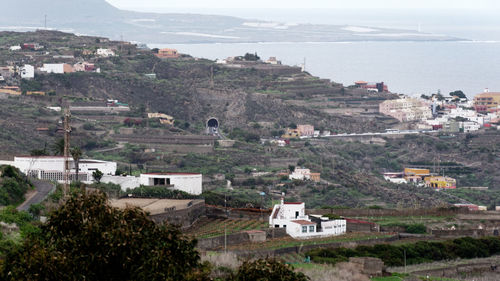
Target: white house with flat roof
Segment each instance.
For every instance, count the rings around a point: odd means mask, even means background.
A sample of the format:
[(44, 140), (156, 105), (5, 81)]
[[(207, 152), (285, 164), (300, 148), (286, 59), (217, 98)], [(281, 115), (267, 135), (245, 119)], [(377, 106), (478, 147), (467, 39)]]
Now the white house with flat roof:
[[(10, 165), (15, 167), (27, 175), (41, 179), (62, 182), (64, 181), (64, 163), (65, 161), (63, 156), (16, 156), (13, 161), (0, 161), (0, 165)], [(91, 159), (80, 159), (79, 164), (78, 180), (89, 183), (93, 181), (92, 173), (97, 170), (101, 171), (104, 175), (114, 175), (117, 168), (117, 163)], [(70, 178), (72, 181), (76, 180), (76, 169), (74, 160), (69, 157), (70, 174)]]
[(33, 79), (35, 75), (35, 71), (34, 66), (27, 64), (25, 65), (19, 69), (19, 73), (22, 79)]
[(199, 195), (202, 193), (202, 174), (192, 173), (149, 173), (145, 174), (141, 174), (139, 182), (141, 185), (150, 186), (172, 186), (176, 190), (180, 190), (186, 192), (190, 194)]
[(282, 198), (281, 203), (275, 205), (269, 219), (269, 224), (270, 228), (286, 228), (286, 233), (295, 238), (314, 238), (340, 235), (346, 233), (346, 221), (343, 219), (336, 219), (332, 220), (326, 217), (318, 215), (313, 215), (309, 216), (305, 214), (305, 202), (284, 202), (284, 198)]
[(192, 173), (176, 173), (169, 172), (165, 173), (150, 173), (142, 174), (138, 177), (130, 176), (104, 176), (101, 181), (105, 183), (110, 183), (119, 184), (124, 192), (128, 189), (134, 189), (140, 186), (163, 186), (168, 189), (184, 191), (184, 192), (195, 195), (200, 195), (202, 192), (202, 174)]

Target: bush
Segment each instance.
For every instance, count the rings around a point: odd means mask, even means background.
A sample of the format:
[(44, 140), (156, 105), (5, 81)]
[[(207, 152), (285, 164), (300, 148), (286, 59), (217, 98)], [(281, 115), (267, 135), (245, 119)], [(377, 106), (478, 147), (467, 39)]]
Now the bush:
[[(335, 249), (314, 249), (305, 254), (310, 256), (314, 262), (335, 264), (340, 261), (348, 260), (349, 257), (376, 257), (381, 259), (388, 266), (400, 266), (404, 265), (404, 252), (406, 252), (407, 264), (416, 264), (444, 260), (451, 260), (459, 258), (470, 258), (487, 257), (500, 254), (500, 239), (496, 237), (481, 238), (477, 239), (467, 237), (441, 242), (433, 242), (421, 241), (413, 244), (395, 245), (380, 244), (373, 246), (359, 246), (354, 249), (339, 248)], [(416, 229), (421, 228), (419, 225)]]
[(179, 199), (194, 199), (199, 197), (179, 190), (170, 190), (165, 187), (159, 186), (141, 186), (134, 189), (128, 189), (126, 193), (131, 194), (135, 197), (146, 198), (158, 198)]
[(28, 190), (31, 186), (31, 184), (28, 180), (18, 169), (12, 166), (6, 165), (0, 167), (0, 205), (5, 205), (16, 204), (21, 203), (24, 199), (24, 195)]
[(98, 192), (92, 193), (79, 193), (71, 198), (50, 216), (48, 223), (42, 226), (39, 234), (34, 233), (27, 238), (20, 249), (11, 249), (5, 258), (1, 269), (0, 280), (163, 280), (209, 280), (207, 267), (200, 262), (199, 254), (195, 249), (196, 241), (184, 237), (178, 229), (171, 226), (160, 226), (151, 221), (144, 212), (137, 208), (121, 210), (109, 206), (105, 194)]
[(291, 265), (285, 264), (275, 259), (260, 259), (253, 261), (246, 261), (239, 267), (237, 272), (233, 279), (233, 280), (238, 281), (270, 281), (274, 280), (291, 281), (306, 281), (310, 279), (302, 273), (297, 273), (293, 271), (293, 267)]
[(413, 224), (406, 226), (406, 232), (416, 234), (425, 234), (427, 231), (426, 226), (422, 224)]

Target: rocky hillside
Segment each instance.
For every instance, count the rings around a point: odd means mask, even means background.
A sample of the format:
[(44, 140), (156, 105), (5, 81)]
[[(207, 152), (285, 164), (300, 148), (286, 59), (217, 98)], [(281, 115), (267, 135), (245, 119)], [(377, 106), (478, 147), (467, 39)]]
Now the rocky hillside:
[[(17, 96), (1, 95), (0, 112), (0, 155), (4, 158), (36, 151), (54, 153), (53, 145), (61, 136), (60, 113), (48, 110), (47, 106), (106, 106), (106, 100), (111, 99), (130, 105), (130, 110), (118, 113), (74, 111), (72, 119), (72, 145), (82, 147), (87, 157), (117, 161), (122, 172), (165, 171), (183, 171), (202, 172), (206, 177), (206, 188), (213, 191), (207, 197), (215, 203), (229, 191), (240, 205), (260, 203), (259, 191), (277, 196), (285, 191), (291, 199), (306, 201), (309, 207), (328, 205), (360, 206), (381, 205), (396, 207), (440, 206), (449, 202), (454, 203), (462, 201), (447, 194), (407, 185), (400, 186), (389, 184), (382, 179), (381, 172), (399, 171), (408, 166), (431, 166), (436, 161), (446, 163), (449, 167), (444, 172), (457, 178), (459, 186), (498, 186), (500, 180), (495, 172), (498, 168), (498, 136), (497, 131), (484, 131), (474, 135), (445, 136), (427, 135), (393, 138), (291, 141), (290, 146), (280, 147), (259, 143), (260, 139), (281, 135), (286, 128), (298, 124), (312, 124), (317, 129), (341, 133), (381, 131), (396, 124), (396, 120), (382, 116), (377, 111), (378, 103), (396, 96), (389, 93), (376, 94), (343, 86), (287, 66), (274, 66), (253, 62), (240, 62), (241, 67), (232, 67), (184, 55), (176, 59), (158, 59), (150, 50), (138, 48), (132, 44), (57, 32), (40, 31), (33, 33), (0, 33), (0, 66), (18, 66), (29, 63), (38, 67), (45, 63), (63, 62), (73, 64), (83, 60), (94, 64), (101, 71), (58, 74), (37, 73), (34, 80), (23, 80), (11, 73), (5, 73), (4, 85), (19, 86), (24, 94)], [(322, 183), (288, 182), (279, 175), (290, 166), (303, 166), (321, 174)], [(236, 141), (233, 147), (222, 147), (204, 135), (207, 118), (216, 117), (220, 122), (222, 134)], [(39, 51), (9, 51), (7, 47), (24, 42), (37, 42), (47, 47)], [(159, 112), (174, 116), (174, 126), (161, 125), (157, 120), (147, 118), (147, 112)], [(97, 57), (94, 53), (97, 48), (110, 48), (118, 55), (113, 57)], [(215, 174), (222, 174), (233, 181), (234, 191), (225, 190), (225, 181), (215, 181)], [(44, 91), (44, 96), (26, 95), (30, 91)]]

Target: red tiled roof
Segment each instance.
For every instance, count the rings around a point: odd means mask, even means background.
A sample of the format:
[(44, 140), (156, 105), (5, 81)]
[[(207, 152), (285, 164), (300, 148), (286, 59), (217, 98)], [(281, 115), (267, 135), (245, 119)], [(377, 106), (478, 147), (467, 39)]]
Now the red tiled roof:
[(304, 203), (302, 202), (286, 202), (283, 204), (290, 204), (299, 205)]
[(296, 223), (302, 225), (315, 225), (315, 223), (309, 221), (303, 220), (295, 220), (291, 222)]
[(274, 219), (277, 218), (278, 212), (279, 214), (280, 207), (277, 207), (275, 211), (272, 215), (273, 220)]

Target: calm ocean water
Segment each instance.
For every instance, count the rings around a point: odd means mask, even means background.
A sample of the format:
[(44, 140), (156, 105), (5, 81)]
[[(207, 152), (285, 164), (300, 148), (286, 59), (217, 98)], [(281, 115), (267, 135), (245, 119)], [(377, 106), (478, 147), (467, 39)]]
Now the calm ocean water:
[[(286, 22), (308, 22), (322, 24), (340, 24), (410, 29), (416, 30), (420, 24), (421, 31), (450, 35), (471, 40), (473, 42), (356, 42), (334, 43), (281, 43), (237, 44), (174, 44), (168, 46), (176, 48), (181, 52), (204, 58), (214, 59), (242, 55), (247, 52), (256, 52), (264, 59), (274, 55), (285, 64), (294, 65), (302, 64), (305, 58), (307, 71), (314, 75), (348, 85), (358, 80), (373, 81), (384, 81), (393, 92), (415, 95), (435, 93), (439, 90), (445, 94), (458, 89), (462, 90), (471, 97), (487, 88), (493, 91), (500, 91), (500, 19), (494, 11), (477, 13), (466, 11), (386, 11), (383, 15), (372, 11), (336, 11), (320, 10), (298, 11), (293, 10), (283, 11), (269, 10), (264, 13), (260, 10), (216, 10), (211, 13)], [(152, 47), (165, 47), (151, 44)]]
[(458, 89), (462, 90), (471, 97), (489, 87), (493, 91), (500, 91), (500, 42), (491, 43), (487, 42), (356, 42), (354, 43), (283, 43), (249, 44), (177, 44), (168, 46), (176, 48), (181, 52), (209, 59), (225, 58), (229, 56), (242, 55), (246, 52), (256, 52), (264, 59), (274, 55), (285, 64), (292, 65), (300, 65), (306, 58), (306, 70), (312, 74), (324, 78), (328, 78), (346, 85), (352, 85), (354, 81), (362, 80), (369, 81), (384, 81), (392, 92), (414, 95), (435, 93), (439, 90), (445, 94)]

